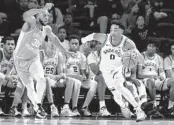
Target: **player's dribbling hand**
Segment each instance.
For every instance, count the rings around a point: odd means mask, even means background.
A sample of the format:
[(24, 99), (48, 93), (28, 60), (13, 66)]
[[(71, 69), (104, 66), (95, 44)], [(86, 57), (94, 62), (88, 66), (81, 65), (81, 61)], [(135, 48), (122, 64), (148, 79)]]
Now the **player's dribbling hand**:
[(55, 5), (52, 3), (46, 3), (46, 4), (43, 9), (48, 10), (49, 10)]

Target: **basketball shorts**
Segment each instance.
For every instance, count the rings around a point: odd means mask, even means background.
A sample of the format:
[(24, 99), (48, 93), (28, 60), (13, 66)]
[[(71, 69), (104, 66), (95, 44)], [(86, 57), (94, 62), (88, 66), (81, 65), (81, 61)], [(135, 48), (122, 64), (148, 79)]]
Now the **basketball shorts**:
[[(154, 80), (156, 89), (158, 91), (164, 91), (168, 90), (168, 88), (167, 83), (169, 78), (167, 78), (161, 81), (160, 79), (158, 79), (155, 80), (153, 79)], [(146, 78), (142, 80), (146, 87), (147, 87), (147, 80), (150, 78)]]
[(116, 88), (115, 84), (123, 84), (121, 85), (122, 87), (125, 81), (125, 79), (122, 73), (122, 70), (117, 70), (119, 71), (104, 71), (102, 72), (103, 76), (104, 79), (107, 86), (110, 90), (115, 89), (116, 89), (115, 86)]
[(39, 76), (44, 77), (44, 72), (42, 64), (41, 65), (39, 54), (38, 56), (34, 58), (29, 60), (22, 59), (18, 58), (20, 57), (14, 56), (15, 68), (16, 68), (18, 75), (20, 74), (18, 72), (21, 72), (20, 75), (22, 75), (22, 73), (27, 74), (30, 76), (34, 77), (35, 76)]

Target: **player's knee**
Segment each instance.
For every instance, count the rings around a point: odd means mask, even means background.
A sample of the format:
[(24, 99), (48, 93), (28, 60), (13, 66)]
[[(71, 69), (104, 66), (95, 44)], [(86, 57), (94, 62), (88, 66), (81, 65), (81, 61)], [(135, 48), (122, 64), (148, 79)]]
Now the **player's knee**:
[(104, 79), (102, 74), (99, 74), (101, 75), (97, 75), (95, 78), (95, 82), (96, 80), (99, 84), (102, 83), (100, 84), (104, 83)]
[(90, 91), (94, 91), (95, 92), (97, 88), (98, 84), (99, 83), (95, 81), (91, 81), (90, 87)]

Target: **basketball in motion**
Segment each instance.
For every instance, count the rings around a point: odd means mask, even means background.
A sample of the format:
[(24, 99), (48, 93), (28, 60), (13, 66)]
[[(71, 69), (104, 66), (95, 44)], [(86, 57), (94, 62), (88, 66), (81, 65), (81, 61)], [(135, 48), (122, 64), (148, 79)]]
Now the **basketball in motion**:
[(124, 67), (128, 69), (132, 69), (133, 68), (137, 65), (138, 59), (137, 53), (134, 51), (127, 51), (129, 52), (125, 52), (122, 57), (122, 60), (121, 60)]

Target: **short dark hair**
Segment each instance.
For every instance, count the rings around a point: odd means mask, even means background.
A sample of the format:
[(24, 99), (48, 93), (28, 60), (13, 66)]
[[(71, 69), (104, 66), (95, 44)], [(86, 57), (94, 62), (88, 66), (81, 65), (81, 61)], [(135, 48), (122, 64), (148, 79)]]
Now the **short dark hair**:
[(4, 37), (2, 40), (2, 43), (6, 44), (7, 40), (14, 40), (14, 44), (15, 42), (15, 38), (11, 36), (6, 36), (8, 37)]
[(118, 25), (121, 29), (125, 30), (125, 29), (124, 25), (119, 21), (121, 20), (112, 20), (111, 22), (111, 26), (114, 25)]
[(64, 26), (60, 26), (59, 28), (58, 26), (58, 33), (61, 29), (65, 29), (66, 33), (67, 32), (66, 28)]
[(69, 42), (70, 41), (73, 39), (77, 39), (79, 42), (80, 44), (80, 37), (77, 35), (73, 35), (75, 34), (71, 35), (68, 37)]
[(65, 20), (65, 17), (69, 15), (73, 18), (73, 14), (69, 12), (65, 13), (63, 20), (64, 18)]
[(147, 46), (150, 44), (152, 44), (156, 46), (157, 48), (158, 46), (156, 45), (158, 45), (156, 41), (152, 39), (148, 39), (147, 42)]

